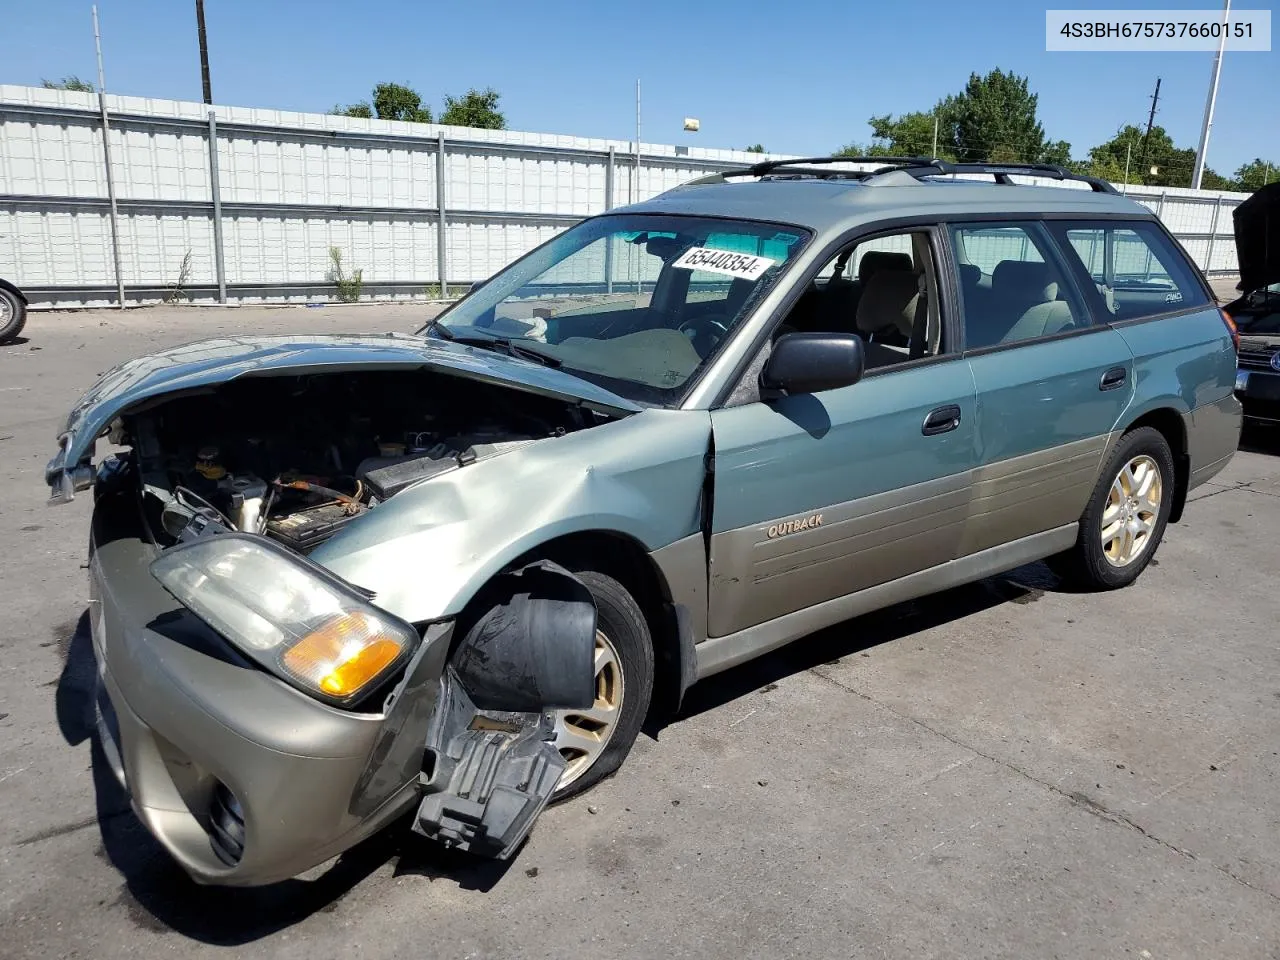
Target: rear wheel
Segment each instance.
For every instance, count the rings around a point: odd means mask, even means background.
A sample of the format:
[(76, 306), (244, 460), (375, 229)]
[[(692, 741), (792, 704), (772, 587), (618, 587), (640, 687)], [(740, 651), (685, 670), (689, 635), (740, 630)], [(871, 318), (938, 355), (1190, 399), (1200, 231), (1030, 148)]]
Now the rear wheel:
[(1162, 433), (1148, 426), (1125, 433), (1111, 454), (1081, 520), (1077, 543), (1072, 549), (1052, 559), (1051, 566), (1067, 579), (1089, 589), (1116, 589), (1132, 584), (1151, 560), (1163, 536), (1174, 497), (1175, 474), (1172, 453)]
[(597, 606), (597, 630), (595, 644), (595, 700), (590, 708), (556, 711), (556, 745), (567, 764), (552, 799), (557, 802), (583, 792), (618, 769), (632, 747), (649, 708), (654, 680), (654, 657), (652, 641), (646, 619), (636, 601), (620, 582), (604, 574), (589, 570), (575, 570), (576, 575), (590, 591)]
[(24, 327), (26, 318), (26, 306), (20, 298), (10, 290), (0, 287), (0, 343), (16, 338)]

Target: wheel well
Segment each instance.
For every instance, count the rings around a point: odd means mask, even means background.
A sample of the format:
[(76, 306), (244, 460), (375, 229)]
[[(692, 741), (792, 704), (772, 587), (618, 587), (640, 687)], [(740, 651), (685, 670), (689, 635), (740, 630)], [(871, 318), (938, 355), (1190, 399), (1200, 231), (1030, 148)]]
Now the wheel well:
[(1182, 514), (1188, 491), (1190, 476), (1190, 460), (1187, 449), (1186, 427), (1181, 414), (1168, 407), (1150, 411), (1127, 426), (1125, 433), (1141, 427), (1153, 427), (1165, 437), (1173, 456), (1175, 471), (1175, 491), (1169, 519), (1171, 523), (1178, 522)]
[(512, 565), (517, 566), (535, 559), (549, 559), (570, 569), (590, 569), (614, 578), (631, 593), (645, 616), (654, 645), (655, 661), (654, 708), (672, 708), (679, 702), (682, 671), (679, 626), (665, 579), (641, 543), (626, 535), (609, 531), (590, 531), (567, 535), (547, 542), (527, 552)]

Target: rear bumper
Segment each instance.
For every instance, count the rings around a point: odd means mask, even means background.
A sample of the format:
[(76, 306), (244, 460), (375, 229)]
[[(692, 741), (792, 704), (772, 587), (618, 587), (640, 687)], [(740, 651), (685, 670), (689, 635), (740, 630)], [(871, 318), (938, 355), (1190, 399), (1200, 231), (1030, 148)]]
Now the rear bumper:
[[(163, 846), (198, 883), (257, 885), (289, 878), (336, 855), (378, 830), (417, 801), (425, 727), (435, 704), (450, 626), (432, 627), (409, 668), (388, 713), (366, 714), (337, 710), (308, 697), (241, 659), (226, 643), (167, 594), (148, 572), (157, 548), (120, 528), (118, 496), (100, 500), (94, 522), (94, 555), (90, 566), (92, 635), (98, 664), (98, 729), (108, 764), (129, 793), (134, 812)], [(214, 840), (229, 827), (243, 841), (242, 853)]]
[(1190, 463), (1188, 491), (1209, 480), (1223, 469), (1230, 461), (1238, 447), (1242, 426), (1241, 404), (1235, 396), (1228, 395), (1219, 400), (1199, 406), (1184, 418), (1187, 437), (1187, 451)]

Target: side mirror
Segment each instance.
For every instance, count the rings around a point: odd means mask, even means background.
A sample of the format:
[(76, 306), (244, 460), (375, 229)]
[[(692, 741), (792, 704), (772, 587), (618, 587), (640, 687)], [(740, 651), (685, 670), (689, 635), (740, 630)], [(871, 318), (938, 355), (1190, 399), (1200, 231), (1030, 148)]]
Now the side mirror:
[(788, 333), (776, 341), (761, 376), (764, 389), (791, 394), (816, 392), (852, 385), (861, 378), (865, 370), (865, 352), (862, 340), (854, 334), (828, 333)]

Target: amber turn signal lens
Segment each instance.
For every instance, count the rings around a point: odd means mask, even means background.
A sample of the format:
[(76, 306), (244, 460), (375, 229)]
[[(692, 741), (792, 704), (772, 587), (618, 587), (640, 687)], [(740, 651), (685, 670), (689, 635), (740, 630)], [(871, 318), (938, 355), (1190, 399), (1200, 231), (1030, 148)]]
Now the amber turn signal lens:
[(329, 696), (342, 699), (352, 696), (376, 678), (402, 654), (402, 646), (384, 633), (382, 623), (360, 610), (336, 617), (302, 638), (284, 653), (283, 664), (294, 675)]
[(1224, 309), (1220, 309), (1220, 314), (1229, 331), (1234, 346), (1238, 354), (1239, 351), (1240, 339), (1237, 325), (1231, 315)]

